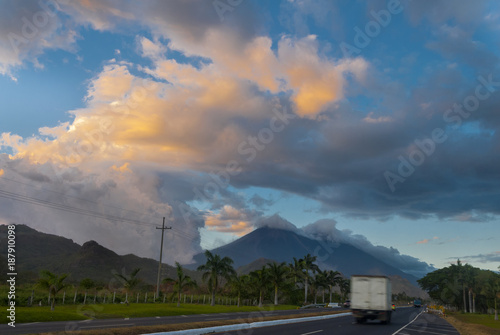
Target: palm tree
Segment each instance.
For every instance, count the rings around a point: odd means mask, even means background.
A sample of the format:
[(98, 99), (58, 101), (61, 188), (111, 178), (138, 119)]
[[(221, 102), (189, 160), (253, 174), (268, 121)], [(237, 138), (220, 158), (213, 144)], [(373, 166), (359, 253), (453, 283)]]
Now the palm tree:
[(305, 279), (305, 298), (304, 303), (307, 303), (308, 286), (309, 280), (310, 275), (309, 274), (310, 270), (313, 274), (314, 273), (319, 270), (319, 268), (315, 263), (314, 265), (315, 260), (316, 262), (317, 256), (313, 256), (309, 254), (308, 254), (302, 259), (301, 260), (303, 264), (303, 267)]
[(293, 259), (293, 263), (289, 263), (289, 271), (290, 277), (292, 277), (294, 281), (295, 285), (299, 279), (303, 278), (304, 275), (303, 270), (303, 262), (299, 259), (298, 261), (294, 256)]
[(68, 276), (68, 274), (63, 274), (59, 275), (59, 276), (47, 270), (42, 270), (41, 273), (42, 278), (38, 279), (38, 285), (43, 288), (49, 290), (49, 298), (52, 294), (51, 307), (51, 311), (53, 311), (55, 306), (55, 299), (58, 292), (68, 286), (63, 282)]
[(181, 294), (184, 289), (197, 286), (196, 282), (191, 279), (190, 276), (188, 276), (183, 273), (183, 269), (181, 265), (177, 262), (176, 261), (176, 266), (177, 278), (175, 279), (170, 278), (166, 278), (162, 281), (165, 283), (174, 283), (174, 293), (176, 290), (178, 294), (178, 298), (177, 307), (180, 307)]
[(340, 279), (342, 279), (341, 274), (340, 272), (331, 270), (329, 271), (328, 271), (326, 275), (327, 283), (329, 290), (329, 302), (332, 302), (332, 291), (334, 287), (338, 284)]
[(263, 295), (269, 283), (269, 275), (268, 270), (265, 265), (259, 270), (257, 270), (250, 273), (251, 283), (251, 284), (254, 288), (258, 290), (259, 294), (259, 303), (258, 307), (262, 307), (263, 305)]
[(241, 294), (245, 291), (249, 284), (249, 276), (247, 275), (238, 276), (236, 273), (229, 278), (228, 285), (237, 295), (237, 307), (240, 307), (241, 298)]
[(269, 266), (268, 273), (270, 282), (273, 284), (274, 288), (274, 305), (278, 305), (278, 291), (282, 286), (285, 282), (285, 278), (288, 270), (285, 262), (278, 264), (275, 262), (271, 263), (266, 264)]
[(328, 285), (327, 276), (327, 272), (325, 271), (318, 270), (316, 274), (312, 279), (311, 288), (314, 298), (314, 304), (318, 303), (317, 302), (317, 295), (320, 288), (322, 288), (323, 290), (323, 301), (324, 303), (324, 287)]
[(213, 307), (215, 304), (215, 295), (219, 287), (220, 282), (222, 278), (229, 280), (230, 277), (236, 273), (232, 266), (233, 262), (232, 258), (226, 257), (221, 258), (218, 254), (214, 255), (213, 255), (209, 250), (205, 251), (206, 260), (206, 264), (202, 265), (197, 268), (198, 271), (204, 271), (202, 278), (205, 282), (208, 278), (208, 285), (211, 292), (212, 297), (211, 304)]
[(339, 286), (341, 293), (343, 302), (347, 297), (347, 296), (350, 291), (350, 281), (351, 280), (342, 278), (340, 279), (339, 280)]
[(128, 294), (136, 287), (141, 283), (141, 279), (137, 278), (137, 274), (142, 269), (138, 268), (137, 268), (133, 270), (129, 276), (127, 276), (123, 274), (114, 273), (114, 274), (120, 282), (121, 281), (126, 291), (126, 297), (125, 302), (128, 306)]

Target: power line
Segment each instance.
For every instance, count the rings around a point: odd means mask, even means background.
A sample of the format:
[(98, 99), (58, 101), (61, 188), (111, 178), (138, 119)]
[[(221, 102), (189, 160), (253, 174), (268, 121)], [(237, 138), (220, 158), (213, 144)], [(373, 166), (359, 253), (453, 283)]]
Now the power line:
[[(75, 214), (85, 215), (86, 216), (103, 219), (111, 221), (124, 222), (145, 226), (153, 226), (153, 224), (138, 220), (112, 215), (90, 210), (53, 202), (8, 191), (0, 189), (0, 197), (11, 200), (39, 206)], [(179, 237), (191, 241), (195, 241), (204, 236), (201, 231), (199, 235), (193, 234), (180, 230), (172, 230), (173, 233)], [(99, 205), (99, 203), (89, 200), (72, 196), (72, 198), (82, 200)], [(208, 244), (215, 248), (216, 246), (215, 242), (213, 242)], [(46, 190), (58, 194), (64, 195), (63, 193), (54, 191)], [(126, 210), (119, 207), (111, 206), (106, 207), (113, 207), (116, 209)], [(141, 213), (130, 210), (127, 210), (142, 215)], [(19, 183), (26, 184), (18, 181), (11, 180)], [(152, 218), (154, 216), (146, 215)]]
[(0, 176), (0, 179), (6, 180), (12, 182), (24, 185), (35, 189), (60, 195), (78, 200), (84, 201), (90, 203), (111, 208), (118, 209), (124, 211), (130, 212), (143, 216), (147, 216), (154, 219), (158, 219), (158, 217), (154, 217), (148, 214), (141, 213), (130, 209), (126, 209), (121, 207), (116, 206), (103, 203), (99, 203), (95, 201), (79, 197), (66, 194), (67, 193), (60, 192), (45, 188), (38, 189), (37, 187), (30, 184), (3, 176)]
[(100, 218), (112, 221), (120, 221), (129, 222), (141, 225), (147, 225), (151, 226), (152, 224), (137, 220), (133, 219), (126, 218), (113, 215), (109, 215), (94, 211), (52, 202), (11, 192), (0, 189), (0, 197), (7, 198), (7, 199), (17, 201), (49, 208), (67, 212), (89, 216), (91, 217)]

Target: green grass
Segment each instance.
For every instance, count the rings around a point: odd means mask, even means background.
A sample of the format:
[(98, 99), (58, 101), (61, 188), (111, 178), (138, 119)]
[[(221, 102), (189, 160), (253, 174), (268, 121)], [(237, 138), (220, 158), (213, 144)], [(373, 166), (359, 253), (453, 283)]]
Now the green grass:
[(495, 329), (500, 329), (500, 319), (499, 321), (495, 321), (494, 319), (494, 315), (484, 314), (472, 314), (456, 313), (452, 313), (452, 316), (461, 321), (465, 323), (477, 324), (486, 326)]
[[(16, 308), (16, 323), (54, 321), (60, 321), (81, 320), (93, 318), (101, 319), (112, 318), (168, 316), (195, 314), (225, 313), (236, 312), (246, 312), (267, 310), (283, 310), (296, 309), (298, 306), (288, 305), (283, 305), (275, 306), (271, 305), (260, 308), (253, 306), (244, 306), (240, 307), (232, 306), (215, 306), (191, 304), (181, 304), (180, 308), (173, 304), (164, 304), (160, 303), (152, 304), (142, 304), (140, 303), (127, 306), (123, 304), (56, 305), (54, 311), (50, 311), (50, 307), (46, 306), (20, 307)], [(6, 307), (0, 310), (0, 323), (8, 323)]]

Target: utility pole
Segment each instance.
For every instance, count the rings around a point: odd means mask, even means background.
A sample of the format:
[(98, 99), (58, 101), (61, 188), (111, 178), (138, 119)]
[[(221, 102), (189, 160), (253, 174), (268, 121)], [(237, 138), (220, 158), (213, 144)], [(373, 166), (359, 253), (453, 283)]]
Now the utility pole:
[(160, 278), (162, 262), (162, 253), (163, 247), (164, 231), (167, 229), (172, 229), (172, 227), (165, 227), (165, 217), (163, 217), (163, 223), (161, 228), (160, 227), (156, 227), (156, 229), (160, 229), (162, 230), (161, 240), (160, 255), (158, 271), (157, 280), (157, 287), (156, 296), (159, 297), (160, 283)]

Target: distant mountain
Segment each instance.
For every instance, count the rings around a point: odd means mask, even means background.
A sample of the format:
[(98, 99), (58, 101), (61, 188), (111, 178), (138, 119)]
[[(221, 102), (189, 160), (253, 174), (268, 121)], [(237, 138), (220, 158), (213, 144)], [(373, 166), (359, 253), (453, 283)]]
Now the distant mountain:
[[(69, 239), (54, 235), (39, 232), (25, 225), (16, 225), (16, 264), (18, 273), (24, 274), (18, 278), (35, 280), (42, 269), (57, 273), (70, 273), (69, 281), (77, 282), (86, 277), (105, 284), (114, 279), (114, 272), (127, 275), (136, 268), (141, 268), (138, 277), (148, 284), (156, 284), (158, 261), (147, 258), (142, 258), (132, 254), (124, 255), (119, 255), (93, 241), (88, 241), (81, 246)], [(163, 264), (162, 269), (162, 278), (175, 276), (175, 270), (171, 265)], [(7, 227), (0, 224), (0, 245), (6, 246)], [(0, 263), (4, 262), (6, 258), (7, 248), (0, 248)], [(188, 274), (197, 279), (197, 273), (187, 270)]]
[[(292, 231), (263, 227), (227, 245), (212, 250), (214, 253), (232, 258), (238, 273), (248, 273), (274, 261), (290, 263), (294, 257), (298, 259), (309, 253), (318, 256), (318, 264), (321, 269), (331, 269), (341, 271), (346, 277), (355, 274), (385, 274), (392, 278), (394, 293), (405, 292), (410, 296), (424, 296), (425, 293), (415, 286), (415, 278), (352, 246), (345, 244), (323, 244), (317, 241), (297, 234)], [(34, 282), (42, 269), (57, 273), (70, 273), (68, 281), (75, 283), (86, 277), (107, 285), (114, 278), (114, 272), (129, 274), (134, 268), (140, 268), (139, 277), (147, 284), (156, 284), (158, 262), (152, 259), (139, 257), (133, 254), (119, 255), (92, 240), (80, 245), (67, 238), (39, 232), (25, 225), (16, 225), (16, 266), (20, 282)], [(186, 273), (201, 284), (201, 272), (194, 271), (198, 265), (205, 263), (204, 254), (199, 254), (195, 256), (195, 264), (186, 265)], [(163, 263), (162, 270), (162, 278), (175, 276), (175, 268)], [(0, 245), (5, 246), (7, 241), (7, 226), (0, 224)], [(0, 248), (0, 264), (6, 265), (7, 248)], [(5, 273), (0, 273), (0, 280), (5, 280)]]
[[(294, 256), (298, 259), (303, 257), (307, 254), (316, 255), (318, 265), (323, 269), (330, 269), (340, 271), (343, 275), (348, 276), (355, 274), (363, 274), (397, 276), (406, 279), (415, 286), (417, 278), (400, 270), (393, 266), (351, 245), (341, 243), (321, 242), (298, 234), (292, 231), (266, 227), (262, 227), (226, 245), (213, 249), (212, 253), (231, 257), (234, 261), (234, 267), (237, 268), (253, 262), (261, 258), (278, 262), (292, 262)], [(205, 262), (204, 254), (194, 255), (194, 264), (188, 265), (192, 269)]]

